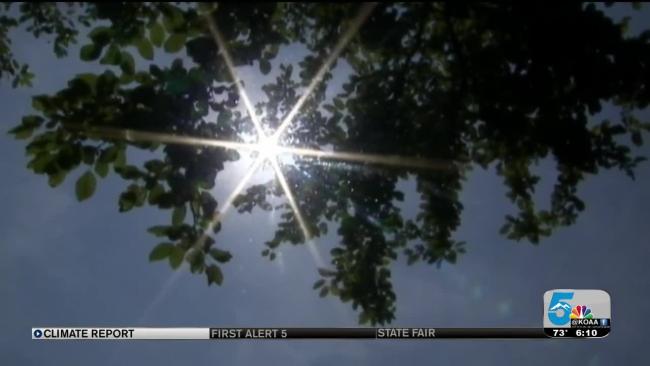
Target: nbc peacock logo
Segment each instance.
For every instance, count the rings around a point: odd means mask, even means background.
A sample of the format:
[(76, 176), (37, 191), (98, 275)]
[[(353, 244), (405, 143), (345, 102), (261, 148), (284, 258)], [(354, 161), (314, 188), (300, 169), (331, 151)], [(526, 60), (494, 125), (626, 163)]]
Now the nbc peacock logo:
[(578, 305), (574, 307), (571, 309), (570, 319), (592, 319), (595, 317), (594, 316), (591, 309), (584, 305)]

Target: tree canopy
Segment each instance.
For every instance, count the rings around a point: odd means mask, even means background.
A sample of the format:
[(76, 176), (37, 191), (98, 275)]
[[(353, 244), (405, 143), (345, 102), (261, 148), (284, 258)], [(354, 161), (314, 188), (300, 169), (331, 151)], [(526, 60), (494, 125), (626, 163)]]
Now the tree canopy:
[[(288, 202), (274, 208), (270, 201), (288, 194), (273, 182), (248, 186), (232, 203), (241, 212), (258, 209), (282, 211), (275, 234), (261, 247), (262, 255), (273, 260), (280, 245), (306, 243), (304, 230), (318, 238), (333, 226), (341, 240), (331, 251), (331, 264), (317, 270), (322, 278), (313, 285), (321, 296), (334, 295), (358, 309), (360, 323), (383, 324), (394, 320), (395, 302), (390, 265), (401, 256), (409, 263), (454, 263), (467, 246), (453, 236), (461, 224), (462, 205), (459, 195), (470, 170), (494, 165), (519, 213), (506, 216), (500, 233), (510, 239), (537, 243), (560, 227), (573, 224), (586, 206), (577, 193), (581, 181), (603, 169), (619, 169), (631, 177), (643, 158), (634, 154), (650, 124), (637, 117), (650, 101), (650, 33), (626, 34), (626, 21), (615, 22), (597, 6), (578, 3), (481, 3), (331, 4), (240, 4), (102, 3), (67, 5), (47, 3), (5, 4), (0, 20), (0, 77), (25, 86), (33, 76), (11, 53), (9, 30), (22, 25), (35, 36), (54, 37), (54, 55), (64, 57), (68, 48), (86, 31), (90, 40), (75, 58), (105, 66), (105, 72), (76, 75), (57, 94), (33, 96), (34, 112), (9, 132), (26, 142), (30, 170), (46, 176), (54, 188), (75, 171), (77, 199), (90, 199), (100, 179), (113, 172), (128, 182), (117, 201), (120, 213), (148, 205), (171, 211), (171, 221), (148, 229), (160, 241), (151, 251), (150, 260), (166, 260), (176, 269), (186, 260), (192, 272), (205, 274), (208, 284), (224, 282), (221, 266), (233, 257), (214, 240), (221, 228), (218, 218), (224, 206), (213, 197), (214, 182), (226, 162), (238, 160), (242, 151), (212, 145), (180, 143), (173, 138), (243, 142), (255, 132), (255, 120), (241, 107), (245, 103), (224, 57), (228, 53), (234, 67), (256, 66), (262, 75), (274, 74), (275, 80), (260, 87), (267, 99), (254, 106), (267, 133), (287, 127), (278, 144), (364, 157), (366, 161), (346, 161), (360, 169), (340, 169), (319, 163), (324, 158), (296, 155), (293, 163), (281, 166), (301, 214)], [(553, 159), (558, 175), (546, 210), (538, 208), (533, 196), (540, 178), (532, 169), (543, 159)], [(409, 176), (415, 180), (420, 203), (416, 217), (407, 218), (398, 206), (404, 195), (396, 183)], [(330, 96), (326, 87), (333, 78), (333, 68), (320, 68), (331, 57), (331, 66), (345, 65), (345, 83)], [(162, 157), (138, 164), (127, 158), (127, 147), (155, 151)], [(616, 121), (594, 119), (607, 103), (621, 112)], [(292, 124), (283, 127), (283, 122), (310, 86), (314, 84)], [(298, 45), (307, 52), (288, 60), (277, 57), (281, 49)], [(177, 58), (169, 65), (160, 65), (155, 56), (164, 52)]]

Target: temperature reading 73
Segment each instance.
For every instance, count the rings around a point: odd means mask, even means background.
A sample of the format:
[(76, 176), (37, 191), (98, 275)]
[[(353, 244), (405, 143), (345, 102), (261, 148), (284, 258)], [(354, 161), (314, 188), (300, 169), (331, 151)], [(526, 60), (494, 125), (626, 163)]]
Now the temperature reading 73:
[(553, 336), (556, 337), (562, 337), (566, 336), (567, 332), (567, 330), (565, 329), (553, 329)]

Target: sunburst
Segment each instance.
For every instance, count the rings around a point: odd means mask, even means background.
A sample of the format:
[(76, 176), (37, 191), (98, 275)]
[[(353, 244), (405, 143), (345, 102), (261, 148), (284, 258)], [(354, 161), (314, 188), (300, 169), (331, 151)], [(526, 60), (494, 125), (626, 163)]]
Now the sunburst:
[[(316, 264), (322, 268), (323, 261), (318, 250), (314, 244), (308, 225), (299, 208), (298, 203), (294, 196), (278, 161), (278, 155), (285, 154), (324, 159), (418, 169), (447, 169), (456, 167), (453, 162), (441, 162), (409, 157), (334, 151), (324, 151), (280, 144), (281, 138), (288, 129), (303, 106), (334, 62), (369, 16), (378, 3), (364, 3), (346, 31), (344, 32), (310, 82), (302, 95), (282, 120), (278, 128), (269, 136), (265, 132), (249, 98), (239, 79), (227, 46), (217, 26), (209, 16), (205, 17), (210, 33), (219, 47), (222, 56), (244, 106), (254, 125), (257, 136), (257, 143), (249, 143), (173, 135), (149, 132), (124, 130), (96, 129), (95, 133), (131, 140), (149, 141), (174, 144), (222, 147), (220, 148), (257, 152), (257, 157), (248, 168), (236, 186), (213, 217), (209, 226), (199, 241), (203, 241), (214, 226), (220, 222), (232, 206), (235, 199), (244, 189), (256, 172), (265, 162), (269, 162), (300, 228), (306, 244)], [(172, 284), (164, 284), (162, 291)]]
[[(223, 219), (224, 215), (229, 211), (235, 199), (243, 190), (259, 168), (269, 162), (294, 214), (306, 242), (310, 243), (311, 236), (310, 231), (278, 161), (278, 154), (288, 154), (314, 158), (416, 169), (441, 170), (456, 168), (456, 163), (447, 161), (441, 161), (393, 155), (367, 154), (350, 152), (318, 150), (280, 144), (281, 138), (293, 122), (302, 107), (318, 84), (337, 58), (371, 13), (377, 3), (366, 3), (361, 6), (357, 15), (351, 22), (349, 27), (343, 34), (306, 88), (304, 93), (281, 121), (280, 125), (270, 136), (266, 134), (250, 100), (242, 84), (239, 79), (226, 43), (214, 21), (206, 16), (206, 20), (209, 30), (220, 50), (231, 78), (236, 86), (238, 93), (253, 124), (257, 135), (257, 143), (248, 143), (215, 139), (173, 135), (160, 133), (122, 129), (94, 128), (91, 133), (114, 138), (119, 138), (131, 141), (142, 141), (201, 146), (211, 146), (242, 151), (252, 151), (258, 154), (253, 164), (250, 165), (234, 189), (211, 220), (210, 229)], [(206, 230), (206, 234), (199, 240), (204, 240), (211, 230)], [(314, 253), (314, 259), (320, 263), (319, 256)]]

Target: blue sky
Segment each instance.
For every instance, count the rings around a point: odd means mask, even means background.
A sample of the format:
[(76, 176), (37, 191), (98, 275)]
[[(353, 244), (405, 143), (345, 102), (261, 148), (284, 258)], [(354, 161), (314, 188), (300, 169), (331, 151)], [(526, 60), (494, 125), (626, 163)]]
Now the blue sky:
[[(551, 288), (597, 288), (607, 290), (612, 296), (613, 328), (611, 336), (601, 340), (441, 341), (232, 341), (32, 342), (29, 330), (34, 326), (354, 326), (357, 314), (334, 298), (321, 299), (311, 287), (317, 276), (312, 258), (304, 247), (285, 246), (278, 261), (270, 262), (260, 256), (263, 242), (272, 237), (275, 217), (265, 212), (228, 216), (216, 241), (233, 252), (236, 258), (224, 267), (224, 286), (207, 288), (204, 277), (192, 275), (186, 269), (174, 273), (166, 263), (148, 263), (148, 255), (156, 241), (144, 229), (169, 219), (169, 213), (144, 207), (122, 215), (117, 210), (117, 197), (126, 184), (113, 175), (101, 181), (93, 199), (77, 204), (74, 193), (75, 172), (56, 190), (49, 187), (46, 179), (27, 170), (23, 142), (0, 133), (0, 170), (2, 177), (0, 224), (0, 350), (0, 365), (72, 364), (150, 364), (163, 365), (190, 362), (214, 364), (278, 363), (319, 365), (346, 364), (392, 365), (406, 360), (442, 364), (529, 364), (534, 365), (561, 364), (650, 364), (650, 355), (644, 352), (643, 317), (650, 309), (646, 292), (650, 286), (648, 271), (650, 225), (650, 164), (642, 165), (634, 182), (615, 170), (590, 177), (579, 189), (588, 207), (575, 225), (561, 230), (538, 246), (506, 240), (497, 234), (505, 214), (511, 211), (502, 183), (492, 170), (475, 169), (461, 194), (465, 209), (457, 237), (468, 242), (468, 253), (455, 265), (432, 266), (395, 264), (392, 281), (398, 294), (396, 326), (462, 327), (467, 326), (542, 326), (542, 293)], [(42, 56), (40, 48), (29, 42), (16, 42), (18, 57), (31, 64), (38, 78), (34, 88), (12, 90), (4, 80), (0, 85), (0, 130), (6, 131), (30, 111), (30, 95), (58, 91), (76, 73), (98, 70), (93, 64), (80, 63), (73, 58), (57, 60)], [(216, 194), (223, 202), (241, 169), (234, 168), (225, 176), (218, 177)], [(545, 162), (537, 169), (545, 179), (542, 196), (554, 177), (551, 163)], [(646, 11), (632, 20), (634, 28), (648, 22)], [(316, 242), (321, 248), (330, 246), (337, 237), (330, 235)], [(413, 213), (416, 203), (409, 194), (404, 209)], [(408, 192), (413, 192), (412, 182), (403, 182)], [(650, 156), (647, 146), (642, 153)]]

